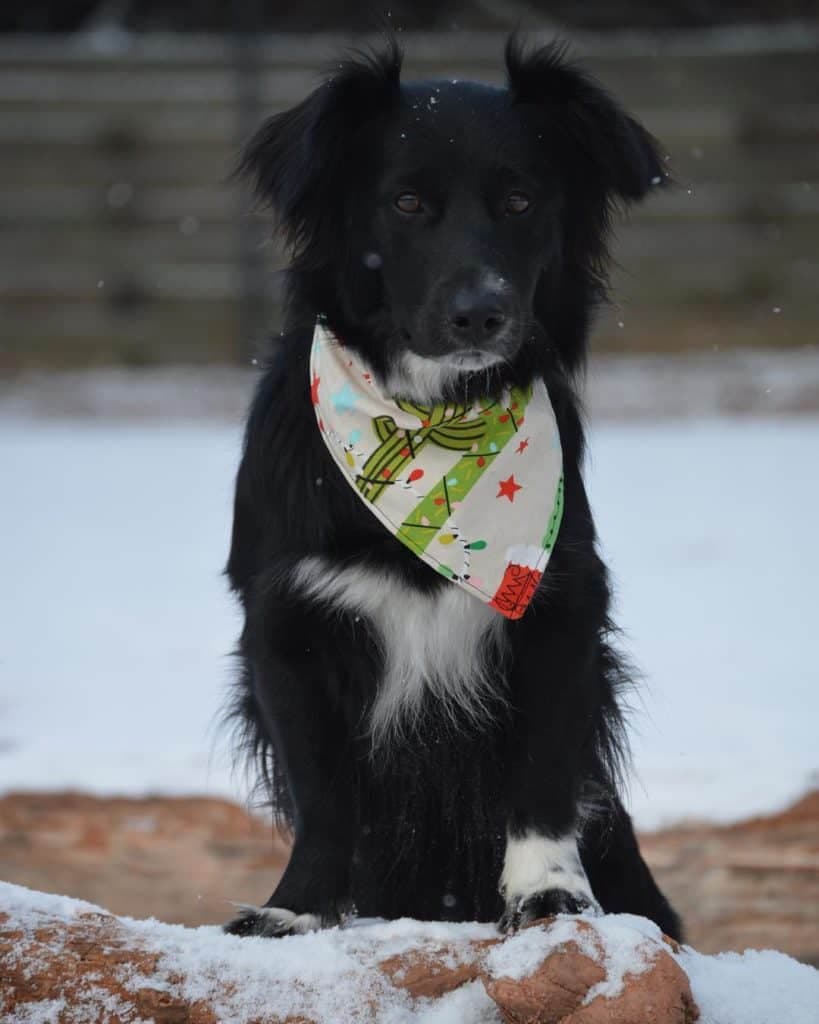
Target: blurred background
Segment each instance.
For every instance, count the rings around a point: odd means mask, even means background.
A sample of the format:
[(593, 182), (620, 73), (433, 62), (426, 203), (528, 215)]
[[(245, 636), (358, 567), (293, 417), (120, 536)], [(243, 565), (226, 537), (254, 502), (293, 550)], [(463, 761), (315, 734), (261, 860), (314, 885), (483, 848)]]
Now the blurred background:
[(240, 145), (263, 117), (301, 100), (335, 53), (387, 24), (403, 35), (406, 76), (502, 79), (502, 38), (515, 26), (547, 41), (558, 35), (663, 142), (677, 183), (618, 225), (613, 306), (601, 316), (585, 395), (591, 426), (590, 488), (605, 553), (614, 570), (624, 645), (644, 676), (632, 713), (635, 767), (629, 801), (659, 877), (688, 917), (691, 938), (705, 950), (769, 944), (819, 963), (819, 714), (819, 690), (811, 632), (817, 616), (819, 468), (819, 7), (815, 1), (475, 0), (351, 5), (343, 0), (233, 0), (4, 0), (0, 19), (0, 794), (0, 877), (99, 901), (114, 910), (198, 923), (228, 916), (227, 898), (260, 903), (269, 895), (287, 852), (252, 802), (251, 782), (231, 769), (229, 736), (218, 725), (240, 621), (220, 574), (228, 546), (232, 480), (239, 454), (242, 418), (266, 336), (276, 330), (284, 258), (267, 222), (230, 178)]

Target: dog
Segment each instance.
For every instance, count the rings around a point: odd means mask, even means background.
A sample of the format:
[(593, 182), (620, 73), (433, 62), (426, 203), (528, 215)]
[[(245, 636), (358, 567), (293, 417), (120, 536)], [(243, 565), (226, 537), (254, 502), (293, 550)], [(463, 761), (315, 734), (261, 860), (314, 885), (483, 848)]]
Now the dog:
[[(252, 400), (237, 480), (228, 577), (245, 615), (238, 653), (241, 668), (230, 708), (244, 746), (294, 841), (287, 869), (264, 907), (242, 907), (224, 929), (232, 934), (278, 936), (333, 926), (351, 912), (368, 917), (495, 921), (504, 932), (557, 913), (627, 912), (645, 916), (677, 940), (682, 926), (640, 855), (632, 824), (619, 796), (626, 746), (622, 711), (631, 683), (609, 615), (610, 590), (582, 477), (584, 431), (578, 393), (592, 319), (606, 295), (607, 245), (614, 208), (639, 201), (668, 180), (655, 139), (557, 45), (531, 46), (515, 34), (506, 42), (506, 88), (462, 81), (401, 83), (401, 51), (394, 39), (347, 56), (302, 103), (267, 120), (244, 150), (240, 169), (274, 213), (291, 253), (284, 322)], [(458, 458), (467, 469), (504, 456), (503, 480), (473, 484), (470, 514), (497, 542), (496, 581), (480, 583), (474, 570), (484, 539), (465, 544), (436, 497), (413, 484), (423, 453), (429, 478), (438, 459)], [(539, 531), (550, 508), (550, 532), (533, 559), (502, 552), (513, 510), (522, 531)], [(432, 531), (460, 557), (456, 570), (403, 536), (411, 528)], [(346, 434), (345, 416), (371, 400), (389, 410)], [(394, 498), (417, 504), (393, 530), (379, 502)], [(482, 415), (515, 444), (481, 448)], [(403, 428), (407, 443), (377, 475), (367, 475)], [(353, 391), (323, 392), (328, 374), (356, 373)], [(530, 444), (539, 451), (522, 488), (514, 461)], [(437, 521), (415, 513), (428, 501)]]

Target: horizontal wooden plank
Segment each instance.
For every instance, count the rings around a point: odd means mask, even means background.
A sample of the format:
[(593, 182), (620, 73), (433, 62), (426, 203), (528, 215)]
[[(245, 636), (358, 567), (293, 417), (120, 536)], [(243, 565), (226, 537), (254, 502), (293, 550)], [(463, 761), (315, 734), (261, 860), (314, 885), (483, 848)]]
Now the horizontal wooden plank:
[(35, 264), (18, 263), (5, 268), (0, 283), (0, 296), (6, 301), (27, 301), (39, 297), (50, 297), (55, 301), (78, 299), (107, 304), (139, 306), (166, 297), (176, 300), (210, 303), (236, 299), (241, 291), (238, 263), (215, 263), (195, 264), (163, 263), (158, 261), (147, 265), (126, 267), (116, 264), (108, 268), (101, 262), (95, 266), (79, 266), (67, 263)]
[[(78, 224), (40, 223), (35, 231), (28, 225), (7, 228), (0, 239), (0, 254), (13, 254), (16, 265), (30, 263), (35, 266), (64, 261), (75, 266), (101, 267), (108, 266), (137, 267), (148, 266), (155, 262), (194, 265), (225, 262), (238, 258), (240, 225), (238, 221), (202, 222), (193, 217), (184, 217), (176, 221), (133, 224), (121, 229), (90, 221)], [(282, 257), (269, 232), (260, 228), (255, 234), (256, 244), (268, 266), (281, 266)]]
[(819, 146), (814, 140), (794, 141), (770, 139), (764, 144), (749, 146), (728, 138), (708, 141), (700, 139), (694, 142), (673, 142), (665, 147), (670, 155), (669, 165), (676, 181), (685, 187), (712, 184), (760, 187), (768, 184), (796, 182), (811, 187), (811, 183), (819, 182)]
[[(67, 75), (50, 83), (37, 75), (24, 76), (32, 82), (18, 82), (15, 75), (7, 72), (5, 84), (0, 73), (0, 141), (32, 143), (79, 140), (99, 145), (117, 129), (122, 136), (127, 131), (138, 141), (187, 139), (231, 141), (239, 118), (235, 82), (226, 75), (212, 81), (206, 88), (184, 80), (134, 81), (132, 89), (126, 91), (120, 81), (75, 81), (78, 76)], [(799, 96), (784, 107), (766, 92), (748, 97), (736, 95), (723, 88), (717, 94), (698, 97), (689, 90), (664, 102), (652, 91), (644, 88), (629, 106), (654, 133), (670, 143), (676, 140), (705, 143), (731, 139), (763, 144), (767, 140), (816, 141), (819, 126), (819, 72), (815, 81), (800, 81)], [(311, 86), (306, 80), (282, 74), (266, 78), (256, 102), (256, 120), (301, 101)]]
[[(121, 155), (109, 154), (101, 146), (68, 144), (4, 145), (0, 137), (0, 146), (5, 150), (0, 165), (0, 189), (17, 185), (40, 186), (59, 186), (68, 181), (75, 185), (106, 187), (118, 180), (126, 179), (147, 186), (160, 185), (219, 186), (228, 180), (238, 158), (238, 146), (211, 144), (143, 144)], [(757, 186), (770, 183), (819, 182), (819, 144), (811, 140), (792, 142), (770, 140), (770, 144), (750, 147), (724, 138), (710, 141), (700, 139), (695, 143), (681, 140), (667, 147), (674, 176), (681, 185), (726, 184), (741, 186)]]
[[(144, 266), (156, 262), (189, 264), (222, 263), (236, 257), (239, 240), (239, 225), (237, 221), (208, 222), (182, 218), (177, 221), (126, 224), (123, 228), (90, 220), (79, 224), (41, 223), (35, 232), (27, 225), (7, 228), (0, 239), (0, 252), (14, 255), (17, 264), (29, 261), (38, 265), (64, 261), (76, 266)], [(757, 222), (677, 220), (671, 223), (632, 218), (616, 223), (614, 254), (624, 265), (751, 262), (775, 265), (784, 260), (819, 259), (819, 220), (799, 217), (786, 222)], [(281, 266), (284, 258), (265, 225), (258, 224), (257, 238), (263, 257), (268, 266)]]
[(657, 266), (664, 274), (667, 267), (688, 264), (705, 264), (778, 265), (784, 261), (819, 260), (819, 222), (815, 219), (795, 219), (785, 223), (778, 222), (754, 223), (707, 221), (677, 221), (672, 224), (633, 220), (615, 227), (614, 257), (627, 266)]
[[(143, 182), (198, 186), (219, 185), (228, 178), (238, 158), (242, 136), (234, 112), (186, 115), (172, 110), (156, 117), (137, 115), (120, 118), (86, 113), (28, 115), (0, 113), (0, 147), (5, 152), (0, 168), (0, 188), (15, 185), (104, 183), (127, 178)], [(678, 181), (687, 185), (734, 184), (748, 186), (771, 182), (812, 182), (819, 179), (819, 105), (801, 107), (774, 121), (766, 110), (744, 119), (719, 110), (704, 111), (680, 110), (669, 116), (659, 114), (643, 118), (662, 139)]]
[[(232, 362), (243, 358), (251, 343), (244, 344), (240, 334), (239, 310), (235, 302), (211, 303), (157, 303), (145, 308), (118, 313), (99, 304), (55, 302), (45, 308), (39, 302), (34, 310), (21, 305), (6, 305), (3, 309), (4, 338), (0, 351), (0, 367), (108, 364), (141, 365), (168, 362), (183, 363)], [(260, 327), (259, 338), (265, 333)]]
[(817, 183), (804, 181), (785, 184), (764, 184), (756, 186), (709, 182), (690, 186), (680, 185), (650, 196), (644, 205), (635, 209), (632, 215), (635, 220), (642, 222), (672, 220), (721, 220), (733, 222), (766, 222), (816, 216), (819, 212), (819, 187)]
[[(148, 73), (138, 69), (134, 71), (100, 70), (77, 68), (53, 71), (11, 69), (0, 67), (0, 106), (42, 105), (57, 108), (97, 109), (101, 107), (179, 107), (220, 104), (233, 105), (237, 100), (239, 76), (238, 68), (224, 67), (195, 72), (170, 70)], [(317, 85), (317, 75), (313, 69), (305, 68), (280, 68), (262, 74), (259, 81), (259, 101), (266, 104), (277, 105), (298, 101)]]
[[(217, 106), (232, 102), (236, 92), (236, 52), (228, 40), (196, 49), (172, 41), (163, 53), (139, 45), (108, 56), (84, 49), (40, 49), (40, 56), (20, 57), (7, 51), (0, 60), (0, 95), (8, 104), (54, 104), (61, 109), (79, 102), (97, 107), (191, 105)], [(641, 109), (649, 96), (653, 106), (669, 108), (708, 106), (716, 101), (732, 109), (756, 108), (760, 103), (781, 109), (819, 94), (819, 68), (810, 31), (793, 38), (789, 48), (766, 47), (760, 38), (756, 49), (681, 51), (676, 39), (648, 41), (619, 50), (614, 41), (596, 49), (578, 45), (577, 50), (604, 82), (629, 105)], [(422, 39), (406, 36), (406, 77), (476, 78), (502, 82), (502, 34), (460, 34)], [(331, 64), (338, 41), (284, 37), (264, 40), (260, 48), (259, 100), (273, 108), (297, 101), (315, 85), (319, 69)]]
[(184, 217), (195, 217), (200, 221), (231, 221), (239, 215), (243, 203), (237, 190), (226, 187), (164, 187), (137, 189), (129, 181), (119, 181), (106, 188), (76, 186), (24, 187), (0, 189), (0, 224), (21, 225), (42, 222), (84, 223), (90, 220), (103, 224), (115, 217), (137, 221), (178, 223)]
[[(176, 303), (162, 302), (133, 313), (119, 314), (88, 303), (60, 303), (44, 309), (40, 303), (35, 310), (5, 308), (1, 311), (6, 332), (0, 352), (0, 370), (26, 366), (137, 365), (222, 362), (247, 363), (250, 351), (278, 324), (278, 311), (272, 306), (250, 337), (241, 337), (237, 304)], [(772, 349), (816, 344), (815, 310), (803, 316), (798, 308), (786, 308), (776, 315), (769, 306), (747, 304), (741, 308), (715, 305), (651, 307), (645, 304), (632, 304), (623, 309), (611, 309), (593, 331), (593, 348), (597, 351), (724, 351), (730, 348), (760, 346)]]
[[(237, 300), (241, 289), (238, 267), (234, 264), (175, 264), (156, 262), (142, 266), (100, 262), (95, 265), (72, 265), (64, 263), (22, 264), (8, 267), (0, 280), (0, 299), (7, 308), (40, 302), (49, 304), (67, 301), (85, 302), (100, 308), (139, 309), (167, 300), (208, 305)], [(812, 308), (819, 314), (819, 259), (784, 257), (776, 263), (738, 259), (674, 260), (669, 252), (664, 258), (621, 259), (613, 275), (613, 291), (618, 299), (654, 305), (695, 303), (701, 300), (733, 303), (756, 302)], [(275, 298), (281, 294), (282, 276), (266, 267), (259, 280), (260, 294)], [(36, 319), (40, 311), (33, 307), (32, 313)]]
[[(601, 33), (574, 31), (570, 40), (577, 53), (591, 59), (625, 63), (662, 58), (669, 60), (707, 59), (722, 63), (747, 59), (749, 54), (797, 56), (814, 53), (819, 46), (819, 26), (807, 21), (773, 24), (716, 26), (712, 28), (642, 31), (634, 30)], [(236, 49), (236, 36), (157, 33), (110, 35), (90, 33), (65, 38), (22, 34), (0, 39), (0, 62), (15, 66), (53, 64), (57, 66), (97, 64), (101, 67), (127, 67), (148, 64), (156, 68), (181, 65), (194, 69), (233, 59)], [(251, 43), (267, 62), (287, 65), (322, 64), (346, 46), (378, 45), (381, 36), (338, 32), (266, 33), (253, 36)], [(472, 60), (487, 62), (495, 60), (506, 35), (505, 31), (456, 29), (452, 31), (401, 32), (403, 49), (416, 61), (430, 63), (466, 55)], [(526, 36), (534, 44), (552, 41), (554, 31), (533, 29)]]
[(798, 309), (804, 314), (819, 318), (819, 263), (796, 262), (781, 264), (775, 268), (737, 264), (665, 264), (663, 268), (631, 266), (616, 270), (612, 277), (612, 294), (616, 303), (669, 311), (699, 309), (718, 306), (736, 309), (758, 306), (769, 312), (786, 307), (790, 313)]
[(57, 116), (34, 116), (28, 111), (0, 111), (0, 144), (41, 146), (59, 143), (71, 146), (95, 145), (117, 151), (134, 144), (155, 144), (183, 146), (192, 143), (201, 144), (236, 145), (240, 140), (238, 114), (231, 108), (208, 110), (205, 105), (190, 111), (174, 109), (160, 112), (156, 116), (142, 117), (126, 108), (119, 112), (65, 110)]
[[(784, 104), (802, 104), (819, 92), (819, 76), (814, 59), (808, 56), (751, 57), (720, 67), (709, 61), (638, 60), (616, 66), (601, 60), (590, 64), (607, 86), (631, 106), (646, 108), (646, 96), (654, 108), (699, 107), (716, 103), (730, 110), (754, 109), (763, 104), (782, 110)], [(221, 65), (206, 70), (121, 68), (102, 69), (75, 65), (64, 68), (15, 68), (0, 65), (0, 106), (25, 108), (45, 106), (60, 110), (134, 107), (140, 109), (232, 105), (241, 87), (237, 66)], [(284, 107), (300, 100), (318, 84), (320, 65), (264, 67), (259, 71), (254, 87), (259, 104), (272, 107)], [(489, 78), (500, 84), (504, 78), (499, 60), (490, 69), (462, 60), (435, 68), (416, 68), (424, 78), (431, 73), (443, 78)], [(759, 93), (759, 81), (766, 81), (766, 91)]]
[[(74, 186), (26, 186), (0, 188), (0, 225), (13, 226), (58, 223), (72, 224), (93, 221), (102, 225), (118, 219), (121, 224), (167, 222), (177, 225), (186, 217), (195, 217), (199, 223), (222, 223), (235, 220), (242, 209), (247, 207), (247, 198), (238, 189), (225, 186), (139, 187), (123, 180), (105, 188)], [(819, 187), (810, 181), (754, 187), (712, 183), (690, 188), (680, 187), (658, 192), (633, 215), (637, 221), (713, 220), (760, 222), (819, 217)]]
[[(202, 102), (188, 107), (169, 98), (162, 105), (144, 107), (138, 101), (112, 105), (101, 99), (95, 104), (43, 104), (33, 100), (31, 109), (18, 102), (9, 102), (0, 95), (0, 141), (35, 146), (60, 142), (70, 145), (82, 143), (113, 152), (126, 152), (140, 145), (224, 142), (228, 144), (234, 142), (239, 122), (239, 108), (232, 97), (218, 104)], [(742, 138), (752, 128), (763, 142), (766, 138), (793, 141), (814, 139), (819, 128), (819, 104), (803, 103), (777, 115), (766, 106), (732, 107), (724, 102), (718, 105), (678, 107), (674, 109), (640, 106), (633, 108), (636, 114), (654, 134), (666, 141), (706, 144)], [(259, 104), (251, 123), (261, 123), (264, 117), (287, 108), (303, 99), (304, 92), (289, 95), (280, 93), (269, 101)]]
[(106, 187), (124, 178), (146, 185), (205, 186), (216, 187), (230, 178), (237, 160), (237, 151), (232, 147), (189, 144), (185, 146), (141, 146), (132, 153), (113, 155), (93, 146), (57, 146), (6, 146), (0, 161), (0, 188), (24, 184), (32, 186), (59, 186), (68, 181), (75, 185)]

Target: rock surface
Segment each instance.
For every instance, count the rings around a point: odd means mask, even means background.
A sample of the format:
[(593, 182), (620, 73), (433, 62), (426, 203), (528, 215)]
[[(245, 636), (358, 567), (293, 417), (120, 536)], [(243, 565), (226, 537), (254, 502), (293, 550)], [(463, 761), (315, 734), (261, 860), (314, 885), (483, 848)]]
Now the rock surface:
[(684, 918), (688, 940), (702, 952), (772, 948), (819, 967), (819, 791), (814, 791), (781, 813), (722, 827), (692, 824), (640, 837), (642, 850), (664, 889)]
[[(392, 925), (358, 926), (317, 937), (299, 936), (284, 940), (238, 939), (211, 929), (190, 930), (118, 918), (85, 904), (0, 885), (0, 1020), (59, 1020), (61, 1024), (98, 1024), (148, 1018), (160, 1024), (298, 1024), (385, 1019), (398, 1009), (402, 1020), (429, 1018), (430, 1000), (439, 1000), (442, 1021), (501, 1020), (508, 1024), (632, 1024), (691, 1024), (700, 1018), (686, 974), (672, 957), (676, 947), (658, 933), (639, 927), (639, 919), (611, 918), (604, 923), (565, 918), (539, 923), (513, 937), (466, 938), (452, 925), (449, 940), (439, 926), (414, 925), (391, 957), (378, 950), (397, 935)], [(332, 967), (354, 976), (356, 999), (352, 1005), (339, 1007), (320, 992)], [(343, 989), (345, 979), (335, 976), (331, 987)], [(281, 967), (289, 961), (290, 974), (285, 978)], [(293, 955), (302, 974), (292, 972)]]
[[(259, 903), (270, 895), (288, 857), (287, 842), (260, 819), (225, 801), (202, 798), (101, 799), (79, 794), (13, 794), (0, 800), (0, 878), (37, 889), (66, 894), (106, 906), (116, 913), (156, 917), (163, 921), (193, 925), (223, 921), (233, 912), (228, 901)], [(819, 966), (819, 795), (818, 790), (780, 814), (725, 827), (693, 824), (641, 836), (642, 848), (659, 881), (684, 917), (689, 941), (703, 952), (752, 948), (775, 948)]]
[(226, 800), (203, 798), (104, 799), (76, 793), (20, 793), (0, 798), (0, 879), (44, 891), (64, 894), (105, 906), (114, 913), (155, 918), (168, 922), (192, 925), (220, 922), (233, 914), (230, 902), (261, 903), (270, 895), (288, 860), (289, 844), (265, 822)]

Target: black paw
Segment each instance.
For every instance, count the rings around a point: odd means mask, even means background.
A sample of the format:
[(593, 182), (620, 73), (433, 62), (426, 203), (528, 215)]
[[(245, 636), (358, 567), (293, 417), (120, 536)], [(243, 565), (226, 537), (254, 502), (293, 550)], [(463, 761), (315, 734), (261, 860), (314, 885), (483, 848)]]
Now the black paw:
[(572, 892), (562, 889), (555, 888), (509, 902), (498, 924), (499, 930), (503, 932), (514, 931), (539, 919), (552, 917), (558, 914), (579, 914), (584, 912), (601, 913), (601, 909), (594, 899), (578, 892)]
[(285, 908), (239, 905), (237, 915), (223, 926), (223, 932), (239, 936), (281, 937), (293, 934), (302, 934), (320, 929), (334, 923), (318, 915), (309, 913), (299, 914)]

